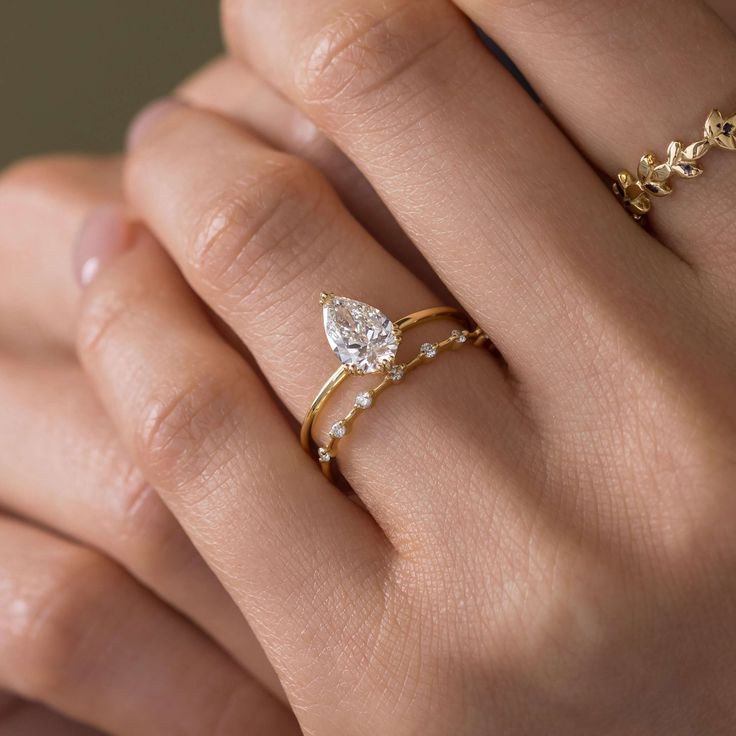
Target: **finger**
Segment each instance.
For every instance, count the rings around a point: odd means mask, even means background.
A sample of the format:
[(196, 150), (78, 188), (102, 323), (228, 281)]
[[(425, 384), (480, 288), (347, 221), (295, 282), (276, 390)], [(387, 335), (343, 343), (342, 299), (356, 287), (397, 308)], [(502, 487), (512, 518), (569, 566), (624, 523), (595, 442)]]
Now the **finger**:
[(259, 137), (275, 148), (298, 156), (309, 162), (325, 175), (350, 211), (365, 228), (394, 255), (436, 291), (442, 291), (439, 280), (426, 261), (400, 227), (366, 179), (340, 149), (321, 132), (303, 113), (256, 74), (234, 59), (225, 57), (214, 61), (183, 84), (177, 93), (180, 98), (196, 106), (213, 111), (244, 124)]
[(366, 620), (382, 614), (382, 572), (388, 552), (385, 538), (365, 512), (327, 483), (313, 463), (300, 448), (292, 430), (265, 387), (249, 366), (217, 335), (169, 259), (151, 242), (142, 240), (108, 267), (87, 291), (81, 319), (79, 347), (81, 357), (119, 431), (136, 460), (247, 617), (280, 675), (292, 703), (303, 703), (306, 690), (325, 686), (320, 654), (325, 646), (343, 648), (343, 656), (368, 645)]
[(709, 0), (708, 4), (714, 9), (732, 30), (736, 30), (736, 6), (729, 0)]
[[(159, 123), (132, 153), (127, 171), (130, 197), (165, 244), (190, 283), (211, 308), (226, 321), (247, 346), (271, 385), (298, 421), (302, 419), (323, 382), (338, 367), (325, 339), (317, 296), (324, 290), (367, 300), (395, 319), (439, 303), (437, 297), (375, 242), (347, 212), (322, 177), (299, 160), (274, 152), (215, 116), (181, 107)], [(489, 357), (464, 350), (435, 363), (424, 378), (407, 382), (360, 427), (360, 441), (345, 443), (340, 464), (354, 488), (392, 539), (401, 520), (420, 518), (436, 532), (449, 524), (444, 495), (428, 500), (424, 477), (458, 479), (431, 442), (417, 441), (417, 427), (444, 427), (440, 442), (453, 453), (459, 467), (473, 468), (479, 456), (497, 464), (521, 430), (505, 376)], [(463, 427), (476, 421), (482, 427), (491, 413), (497, 418), (486, 437), (471, 439)], [(457, 325), (434, 325), (419, 339), (444, 339)], [(408, 334), (401, 350), (410, 359), (420, 345)], [(343, 417), (357, 394), (350, 392), (334, 419)], [(352, 384), (372, 388), (379, 382), (372, 376)], [(218, 140), (217, 150), (207, 149), (205, 141)], [(403, 479), (401, 492), (386, 493)], [(499, 474), (499, 467), (488, 467), (488, 473)]]
[(299, 733), (288, 713), (203, 635), (141, 588), (114, 564), (95, 553), (15, 521), (1, 519), (0, 526), (0, 680), (3, 687), (108, 732), (145, 734), (180, 733), (229, 733), (286, 734)]
[[(702, 0), (671, 3), (607, 3), (596, 0), (528, 3), (485, 2), (481, 0), (457, 0), (457, 4), (496, 39), (519, 65), (554, 116), (596, 165), (613, 177), (622, 167), (634, 171), (639, 158), (648, 151), (657, 152), (660, 161), (666, 160), (665, 151), (670, 141), (679, 140), (687, 145), (703, 137), (703, 126), (709, 110), (722, 106), (726, 115), (735, 113), (736, 85), (732, 71), (736, 65), (736, 36)], [(736, 174), (734, 157), (718, 150), (700, 161), (706, 173), (694, 181), (674, 180), (675, 195), (668, 201), (656, 199), (649, 220), (663, 240), (718, 283), (734, 286), (736, 275), (733, 241), (736, 233), (732, 192)]]
[(590, 402), (591, 386), (609, 386), (594, 366), (612, 360), (618, 345), (600, 343), (619, 331), (619, 323), (635, 303), (651, 299), (667, 302), (666, 291), (690, 276), (688, 268), (664, 248), (652, 247), (652, 239), (628, 222), (608, 190), (549, 119), (487, 51), (468, 22), (449, 2), (327, 0), (297, 5), (279, 0), (228, 0), (223, 7), (229, 47), (263, 73), (325, 130), (361, 169), (448, 286), (498, 344), (513, 373), (527, 388), (526, 395), (549, 413), (558, 413), (560, 398)]
[[(0, 364), (0, 477), (0, 504), (7, 509), (97, 549), (118, 562), (146, 587), (201, 628), (272, 692), (283, 698), (283, 691), (262, 650), (236, 606), (142, 474), (129, 459), (79, 367), (71, 362), (63, 366), (4, 360)], [(19, 442), (18, 437), (29, 437), (33, 441)]]
[(102, 736), (100, 731), (71, 720), (45, 707), (38, 704), (12, 697), (5, 698), (0, 695), (0, 736)]
[(71, 266), (72, 248), (80, 228), (92, 211), (104, 205), (121, 201), (120, 161), (116, 158), (59, 157), (28, 160), (13, 167), (0, 176), (0, 316), (0, 333), (6, 344), (10, 343), (22, 349), (66, 349), (73, 345), (75, 317), (80, 294)]

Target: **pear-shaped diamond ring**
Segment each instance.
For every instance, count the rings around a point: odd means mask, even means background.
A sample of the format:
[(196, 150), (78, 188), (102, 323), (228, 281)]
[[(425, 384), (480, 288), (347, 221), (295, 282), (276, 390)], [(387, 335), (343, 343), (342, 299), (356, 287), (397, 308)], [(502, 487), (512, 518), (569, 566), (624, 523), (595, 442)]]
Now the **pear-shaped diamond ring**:
[[(319, 299), (323, 309), (324, 329), (329, 345), (341, 364), (320, 390), (305, 416), (301, 431), (301, 445), (316, 458), (327, 478), (333, 478), (334, 461), (340, 441), (349, 434), (358, 416), (372, 407), (378, 396), (390, 387), (403, 381), (406, 375), (424, 363), (431, 362), (444, 352), (464, 345), (489, 346), (491, 341), (480, 329), (472, 326), (468, 317), (459, 309), (452, 307), (436, 307), (413, 313), (396, 321), (392, 320), (378, 308), (357, 300), (324, 292)], [(313, 436), (315, 422), (329, 399), (348, 376), (380, 374), (383, 380), (374, 388), (357, 393), (352, 407), (347, 415), (332, 424), (326, 442), (319, 442)], [(438, 342), (422, 344), (417, 355), (406, 363), (397, 362), (397, 356), (403, 333), (428, 322), (442, 319), (458, 322), (459, 329), (454, 329), (448, 337)]]

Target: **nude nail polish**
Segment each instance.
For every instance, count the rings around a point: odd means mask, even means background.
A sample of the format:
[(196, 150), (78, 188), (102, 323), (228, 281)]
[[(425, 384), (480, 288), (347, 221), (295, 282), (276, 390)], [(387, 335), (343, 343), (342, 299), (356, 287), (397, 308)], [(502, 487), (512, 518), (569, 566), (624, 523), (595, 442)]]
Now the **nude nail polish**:
[(84, 288), (94, 280), (105, 265), (130, 246), (131, 238), (131, 226), (122, 207), (118, 205), (109, 205), (100, 207), (92, 212), (84, 223), (78, 235), (73, 254), (73, 266), (78, 283)]

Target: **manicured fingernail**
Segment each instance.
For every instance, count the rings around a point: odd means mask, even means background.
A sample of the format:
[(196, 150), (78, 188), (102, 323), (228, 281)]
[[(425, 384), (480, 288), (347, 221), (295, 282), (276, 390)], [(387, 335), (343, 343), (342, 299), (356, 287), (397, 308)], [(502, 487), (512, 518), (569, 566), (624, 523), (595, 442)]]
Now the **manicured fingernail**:
[(110, 205), (97, 208), (88, 216), (79, 233), (73, 255), (73, 264), (77, 279), (82, 287), (88, 286), (96, 277), (104, 266), (128, 248), (131, 243), (131, 226), (121, 206)]
[(183, 103), (176, 99), (171, 97), (167, 97), (153, 101), (143, 108), (134, 118), (130, 124), (126, 136), (126, 149), (130, 151), (136, 148), (145, 138), (149, 131), (156, 127), (159, 121), (178, 108), (182, 107)]

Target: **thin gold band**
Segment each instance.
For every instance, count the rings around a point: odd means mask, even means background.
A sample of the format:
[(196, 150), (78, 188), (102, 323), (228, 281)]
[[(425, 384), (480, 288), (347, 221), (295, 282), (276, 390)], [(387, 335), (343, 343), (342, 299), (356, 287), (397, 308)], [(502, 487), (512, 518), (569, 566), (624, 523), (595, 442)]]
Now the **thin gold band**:
[(697, 177), (704, 171), (698, 161), (714, 147), (726, 150), (736, 150), (736, 114), (727, 119), (715, 108), (710, 113), (706, 121), (702, 138), (686, 146), (676, 140), (668, 145), (666, 160), (659, 162), (654, 153), (647, 153), (640, 160), (636, 178), (626, 168), (620, 171), (612, 186), (614, 193), (621, 203), (636, 221), (641, 221), (652, 208), (652, 197), (667, 197), (673, 192), (671, 180), (673, 174), (681, 178), (690, 179)]
[[(484, 345), (489, 339), (478, 329), (473, 329), (467, 316), (461, 310), (451, 307), (435, 307), (413, 313), (394, 322), (398, 332), (402, 333), (427, 323), (441, 319), (450, 319), (459, 323), (464, 329), (454, 331), (446, 340), (436, 343), (425, 343), (418, 356), (408, 363), (395, 365), (391, 367), (377, 387), (369, 391), (362, 392), (359, 396), (370, 396), (370, 404), (362, 408), (356, 404), (346, 417), (332, 427), (342, 424), (347, 431), (360, 413), (371, 405), (375, 398), (421, 364), (454, 346), (463, 344)], [(333, 477), (333, 463), (340, 438), (332, 435), (326, 447), (318, 447), (312, 435), (314, 424), (332, 395), (352, 372), (342, 364), (332, 375), (323, 386), (312, 403), (302, 424), (300, 436), (302, 447), (320, 463), (323, 473), (329, 478)], [(329, 455), (329, 461), (324, 456), (325, 450)]]

